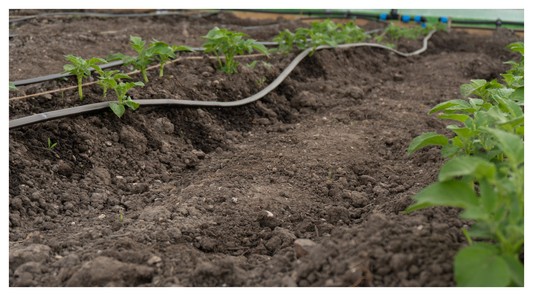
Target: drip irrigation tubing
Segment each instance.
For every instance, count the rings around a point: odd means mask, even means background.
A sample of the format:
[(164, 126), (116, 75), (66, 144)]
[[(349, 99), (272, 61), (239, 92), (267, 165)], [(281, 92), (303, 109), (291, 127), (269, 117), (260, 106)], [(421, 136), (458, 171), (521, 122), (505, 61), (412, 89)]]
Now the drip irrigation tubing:
[[(60, 74), (52, 74), (44, 76), (33, 78), (16, 81), (12, 82), (14, 86), (22, 86), (27, 85), (49, 81), (66, 77), (74, 76), (73, 74), (67, 73), (63, 74), (59, 73)], [(106, 69), (111, 67), (123, 65), (124, 61), (118, 60), (120, 61), (115, 61), (104, 64), (103, 65), (99, 65), (101, 69)], [(276, 42), (254, 42), (260, 44), (267, 46), (273, 46), (279, 44)], [(203, 52), (206, 48), (201, 47), (197, 48), (191, 48), (195, 51), (199, 52)], [(366, 32), (368, 34), (372, 34), (384, 29), (377, 29)], [(92, 72), (94, 71), (93, 67), (88, 69)], [(307, 42), (311, 41), (311, 39), (307, 39)]]
[(154, 16), (177, 15), (186, 16), (196, 18), (204, 17), (218, 14), (222, 11), (217, 11), (219, 12), (214, 12), (201, 14), (197, 15), (191, 14), (185, 14), (178, 12), (161, 12), (141, 14), (115, 14), (101, 13), (79, 12), (63, 12), (47, 13), (26, 17), (17, 19), (13, 19), (9, 20), (9, 23), (19, 21), (36, 18), (41, 16), (62, 15), (78, 15), (87, 16), (110, 17), (133, 17)]
[[(247, 98), (241, 100), (229, 102), (205, 101), (180, 100), (166, 99), (140, 100), (134, 100), (141, 106), (175, 106), (175, 105), (195, 107), (232, 107), (241, 106), (258, 100), (266, 95), (280, 84), (284, 80), (303, 58), (304, 58), (314, 49), (308, 48), (296, 57), (275, 80), (261, 91)], [(42, 113), (9, 121), (9, 129), (17, 128), (56, 119), (101, 110), (107, 109), (111, 103), (117, 103), (117, 101), (108, 101), (60, 110)], [(384, 45), (371, 43), (358, 43), (337, 45), (338, 48), (359, 47), (365, 46), (370, 47), (375, 47), (389, 50), (401, 56), (406, 57), (420, 54), (426, 50), (428, 41), (437, 30), (433, 30), (423, 39), (423, 47), (416, 51), (409, 53), (403, 53), (388, 47)], [(322, 45), (317, 47), (317, 50), (334, 48), (336, 47)]]
[[(370, 14), (354, 13), (350, 11), (343, 12), (333, 11), (307, 11), (300, 13), (297, 9), (293, 12), (283, 11), (272, 11), (256, 9), (237, 9), (232, 11), (243, 12), (268, 13), (275, 14), (279, 14), (302, 15), (306, 15), (310, 16), (314, 14), (318, 14), (327, 16), (324, 18), (330, 18), (334, 15), (339, 16), (344, 16), (341, 18), (349, 18), (354, 17), (365, 18), (373, 20), (377, 20), (381, 18), (379, 14)], [(301, 18), (304, 19), (306, 18)]]

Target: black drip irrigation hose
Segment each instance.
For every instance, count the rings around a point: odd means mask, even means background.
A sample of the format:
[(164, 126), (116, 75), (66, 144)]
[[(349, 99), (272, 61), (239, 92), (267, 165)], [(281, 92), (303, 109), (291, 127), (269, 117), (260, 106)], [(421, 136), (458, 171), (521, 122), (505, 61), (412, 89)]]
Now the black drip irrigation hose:
[[(258, 100), (263, 97), (278, 86), (285, 79), (301, 60), (307, 56), (313, 49), (309, 47), (296, 57), (274, 81), (261, 91), (250, 97), (241, 100), (230, 102), (201, 101), (164, 99), (144, 100), (134, 100), (142, 106), (177, 106), (175, 105), (194, 107), (232, 107), (241, 106)], [(94, 111), (103, 110), (107, 109), (111, 103), (117, 103), (117, 101), (109, 101), (81, 106), (38, 114), (9, 121), (9, 129), (12, 129), (39, 123), (70, 116), (82, 114)], [(366, 46), (369, 47), (375, 47), (389, 50), (401, 56), (406, 57), (420, 54), (426, 50), (428, 41), (437, 30), (432, 30), (424, 39), (422, 48), (411, 53), (403, 53), (388, 47), (384, 45), (371, 43), (363, 43), (343, 44), (338, 46), (338, 48), (358, 47)], [(322, 45), (316, 48), (317, 50), (333, 48), (336, 47)]]
[(82, 15), (87, 16), (110, 17), (134, 17), (155, 16), (178, 15), (196, 18), (209, 16), (218, 14), (222, 11), (218, 11), (216, 12), (206, 13), (198, 15), (194, 15), (184, 14), (180, 12), (161, 12), (142, 14), (115, 14), (101, 13), (79, 12), (64, 12), (46, 13), (27, 17), (16, 19), (9, 20), (9, 23), (14, 22), (30, 19), (33, 19), (41, 16), (62, 15)]

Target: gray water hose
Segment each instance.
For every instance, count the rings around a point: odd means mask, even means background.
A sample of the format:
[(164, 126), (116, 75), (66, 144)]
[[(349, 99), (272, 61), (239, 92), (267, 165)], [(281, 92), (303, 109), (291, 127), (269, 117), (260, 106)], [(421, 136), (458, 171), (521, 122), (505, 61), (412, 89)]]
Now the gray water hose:
[[(263, 97), (278, 86), (284, 80), (303, 58), (313, 50), (312, 48), (307, 48), (294, 59), (275, 80), (261, 91), (247, 98), (241, 100), (229, 102), (205, 101), (180, 100), (166, 99), (140, 100), (134, 100), (142, 106), (172, 106), (177, 105), (195, 107), (232, 107), (241, 106), (258, 100)], [(17, 119), (9, 120), (9, 129), (16, 128), (61, 118), (90, 112), (95, 111), (108, 109), (111, 103), (118, 103), (118, 101), (108, 101), (60, 110), (47, 112)], [(411, 53), (403, 53), (381, 44), (367, 43), (341, 44), (337, 48), (360, 47), (375, 47), (389, 50), (401, 56), (406, 57), (417, 55), (423, 52), (427, 49), (427, 43), (429, 39), (437, 30), (432, 30), (424, 39), (422, 48)], [(317, 47), (317, 50), (333, 48), (336, 47), (322, 45)]]

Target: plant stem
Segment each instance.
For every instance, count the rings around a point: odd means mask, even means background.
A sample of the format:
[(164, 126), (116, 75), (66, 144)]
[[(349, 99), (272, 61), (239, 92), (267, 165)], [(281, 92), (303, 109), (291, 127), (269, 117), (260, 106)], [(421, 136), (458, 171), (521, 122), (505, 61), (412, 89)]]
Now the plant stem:
[(78, 77), (79, 91), (80, 100), (83, 100), (82, 89), (82, 77), (80, 77), (82, 76)]
[(158, 76), (162, 77), (163, 76), (164, 62), (161, 62), (160, 69), (160, 75)]
[(146, 70), (147, 69), (143, 68), (141, 70), (143, 77), (146, 83), (147, 81), (148, 83), (148, 79), (146, 74)]

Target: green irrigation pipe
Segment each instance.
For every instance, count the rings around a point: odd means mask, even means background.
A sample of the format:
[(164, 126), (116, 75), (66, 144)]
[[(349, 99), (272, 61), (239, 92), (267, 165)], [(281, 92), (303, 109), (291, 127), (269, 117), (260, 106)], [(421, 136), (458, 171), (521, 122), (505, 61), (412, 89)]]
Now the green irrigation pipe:
[[(171, 106), (175, 105), (201, 107), (233, 107), (240, 106), (251, 103), (260, 99), (277, 87), (284, 80), (303, 58), (311, 52), (313, 48), (307, 48), (296, 57), (273, 82), (261, 91), (250, 97), (241, 100), (229, 102), (205, 101), (180, 100), (166, 99), (140, 100), (134, 100), (142, 106)], [(9, 121), (9, 129), (12, 129), (60, 118), (101, 110), (108, 109), (111, 103), (119, 103), (116, 101), (108, 101), (71, 108), (38, 114)], [(417, 55), (423, 52), (427, 49), (427, 42), (437, 30), (433, 30), (423, 39), (423, 47), (416, 51), (409, 53), (403, 53), (388, 47), (384, 45), (372, 43), (359, 43), (338, 45), (338, 48), (359, 47), (375, 47), (389, 50), (401, 56), (406, 57)], [(316, 48), (317, 50), (335, 48), (335, 47), (322, 45)]]

